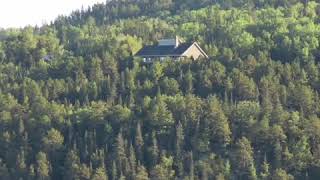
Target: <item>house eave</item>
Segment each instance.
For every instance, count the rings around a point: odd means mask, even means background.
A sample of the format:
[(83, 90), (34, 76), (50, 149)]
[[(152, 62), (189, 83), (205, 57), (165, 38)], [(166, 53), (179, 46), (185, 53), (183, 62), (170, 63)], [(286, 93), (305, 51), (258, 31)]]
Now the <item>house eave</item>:
[(170, 54), (168, 55), (134, 55), (137, 57), (186, 57), (182, 54), (183, 55), (179, 54)]

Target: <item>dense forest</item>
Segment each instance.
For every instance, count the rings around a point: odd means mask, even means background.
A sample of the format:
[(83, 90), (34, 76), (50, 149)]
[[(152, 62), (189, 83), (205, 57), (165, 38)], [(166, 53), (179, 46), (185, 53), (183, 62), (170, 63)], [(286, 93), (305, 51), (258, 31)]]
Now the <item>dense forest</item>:
[[(320, 1), (304, 0), (112, 0), (86, 9), (74, 11), (70, 16), (58, 18), (50, 24), (39, 27), (27, 27), (20, 29), (0, 29), (0, 180), (61, 180), (172, 180), (176, 179), (189, 180), (320, 180)], [(146, 64), (133, 55), (144, 45), (155, 43), (158, 39), (172, 37), (177, 35), (188, 41), (197, 41), (209, 55), (208, 59), (157, 62)]]

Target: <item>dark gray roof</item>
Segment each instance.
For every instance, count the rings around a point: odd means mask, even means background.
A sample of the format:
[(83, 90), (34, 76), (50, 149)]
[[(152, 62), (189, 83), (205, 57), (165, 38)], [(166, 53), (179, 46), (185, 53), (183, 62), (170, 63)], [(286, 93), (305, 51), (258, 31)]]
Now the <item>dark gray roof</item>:
[(136, 56), (179, 56), (183, 54), (193, 43), (181, 43), (178, 47), (172, 46), (165, 46), (151, 45), (143, 47), (143, 48), (136, 53)]

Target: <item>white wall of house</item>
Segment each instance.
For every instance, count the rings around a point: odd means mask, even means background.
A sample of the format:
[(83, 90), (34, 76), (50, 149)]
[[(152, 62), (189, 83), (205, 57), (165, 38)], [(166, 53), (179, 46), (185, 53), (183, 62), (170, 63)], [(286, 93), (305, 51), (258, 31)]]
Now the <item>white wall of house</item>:
[(203, 54), (202, 53), (194, 43), (193, 45), (182, 55), (187, 57), (189, 58), (198, 59), (199, 57), (203, 57)]

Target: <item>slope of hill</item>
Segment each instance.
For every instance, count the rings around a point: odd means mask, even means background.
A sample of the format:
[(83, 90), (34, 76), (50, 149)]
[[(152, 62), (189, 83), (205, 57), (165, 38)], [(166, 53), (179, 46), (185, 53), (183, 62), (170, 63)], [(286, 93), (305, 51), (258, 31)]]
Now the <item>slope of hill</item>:
[[(279, 0), (275, 1), (257, 0), (117, 0), (107, 0), (105, 4), (97, 4), (92, 7), (93, 8), (78, 10), (73, 13), (68, 17), (57, 20), (57, 22), (65, 22), (69, 24), (85, 24), (89, 17), (93, 17), (99, 25), (105, 24), (109, 24), (116, 21), (120, 19), (124, 19), (141, 16), (147, 16), (156, 17), (165, 14), (174, 15), (182, 11), (189, 10), (194, 10), (208, 6), (213, 5), (218, 5), (224, 9), (236, 8), (251, 9), (257, 9), (270, 7), (274, 8), (281, 7), (291, 7), (298, 3), (302, 3), (306, 6), (309, 0)], [(315, 2), (319, 2), (318, 0), (314, 0)]]
[[(27, 27), (23, 29), (0, 30), (0, 179), (93, 179), (97, 180), (112, 179), (189, 179), (234, 179), (238, 180), (255, 179), (320, 179), (320, 97), (320, 4), (315, 1), (232, 1), (188, 0), (184, 1), (156, 0), (126, 1), (120, 0), (94, 6), (92, 9), (75, 12), (69, 17), (61, 17), (51, 25), (38, 28)], [(131, 56), (145, 44), (150, 44), (163, 37), (171, 37), (178, 35), (187, 40), (197, 40), (211, 57), (207, 60), (174, 62), (170, 61), (144, 66), (139, 63), (141, 59)]]

